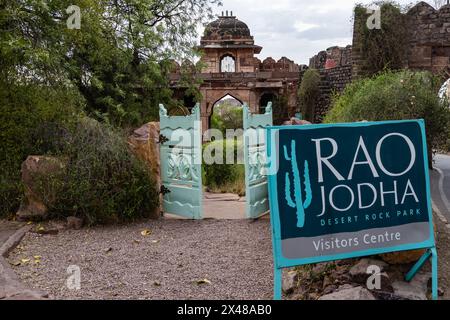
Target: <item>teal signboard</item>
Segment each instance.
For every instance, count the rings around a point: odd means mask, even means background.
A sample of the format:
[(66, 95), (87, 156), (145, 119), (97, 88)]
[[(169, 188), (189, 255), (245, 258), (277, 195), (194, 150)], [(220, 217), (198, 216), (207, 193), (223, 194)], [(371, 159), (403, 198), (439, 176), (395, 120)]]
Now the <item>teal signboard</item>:
[[(389, 122), (271, 127), (267, 129), (269, 169), (269, 188), (274, 246), (276, 299), (282, 295), (278, 282), (282, 268), (306, 264), (399, 251), (417, 249), (428, 249), (424, 261), (431, 256), (436, 260), (430, 193), (430, 187), (424, 121), (419, 120)], [(424, 262), (420, 260), (408, 277), (412, 278)]]

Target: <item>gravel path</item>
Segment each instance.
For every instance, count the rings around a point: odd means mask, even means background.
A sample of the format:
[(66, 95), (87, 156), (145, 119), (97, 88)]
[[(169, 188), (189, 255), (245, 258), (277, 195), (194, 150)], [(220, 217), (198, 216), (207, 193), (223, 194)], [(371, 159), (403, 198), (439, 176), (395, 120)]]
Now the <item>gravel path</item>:
[[(271, 299), (273, 285), (270, 222), (266, 220), (251, 222), (244, 220), (227, 221), (218, 220), (189, 221), (185, 220), (165, 220), (124, 226), (62, 231), (57, 235), (40, 235), (28, 233), (21, 244), (9, 257), (9, 262), (13, 265), (24, 259), (32, 260), (13, 267), (15, 271), (24, 282), (34, 288), (43, 290), (49, 293), (51, 297), (59, 299)], [(66, 288), (67, 268), (71, 265), (78, 265), (81, 269), (81, 290), (70, 290)], [(151, 230), (151, 235), (145, 237), (140, 233), (145, 229)], [(198, 284), (198, 282), (206, 278), (210, 283)]]

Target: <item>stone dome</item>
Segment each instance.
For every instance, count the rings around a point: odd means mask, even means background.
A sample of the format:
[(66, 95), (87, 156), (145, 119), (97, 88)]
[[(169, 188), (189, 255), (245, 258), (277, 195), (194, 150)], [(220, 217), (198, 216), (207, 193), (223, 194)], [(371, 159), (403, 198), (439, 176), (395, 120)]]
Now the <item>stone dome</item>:
[(231, 38), (229, 37), (238, 38), (251, 38), (250, 28), (243, 22), (239, 20), (234, 16), (221, 16), (217, 19), (206, 26), (204, 34), (204, 38)]

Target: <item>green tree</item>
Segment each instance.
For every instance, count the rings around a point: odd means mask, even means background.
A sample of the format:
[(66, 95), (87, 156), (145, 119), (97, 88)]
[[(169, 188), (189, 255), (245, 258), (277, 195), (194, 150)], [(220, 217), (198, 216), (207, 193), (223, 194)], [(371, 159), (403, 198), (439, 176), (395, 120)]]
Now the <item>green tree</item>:
[[(193, 49), (198, 23), (211, 18), (211, 4), (218, 4), (218, 0), (15, 0), (0, 0), (0, 168), (0, 216), (15, 213), (21, 196), (20, 175), (20, 165), (29, 154), (43, 154), (54, 151), (56, 135), (61, 133), (58, 127), (67, 128), (71, 122), (75, 124), (84, 111), (90, 116), (111, 124), (125, 128), (135, 126), (156, 118), (158, 113), (158, 102), (173, 103), (168, 85), (167, 74), (170, 69), (172, 59), (179, 61), (186, 59), (191, 60), (197, 54)], [(78, 5), (81, 11), (81, 29), (69, 29), (66, 23), (70, 14), (65, 11), (71, 5)], [(184, 81), (194, 87), (194, 83), (186, 76)]]
[(211, 128), (221, 130), (224, 134), (227, 129), (234, 129), (234, 130), (243, 128), (243, 107), (235, 105), (225, 101), (219, 105), (214, 108), (214, 112), (211, 118)]
[(334, 97), (331, 110), (324, 120), (328, 123), (368, 121), (424, 119), (426, 124), (427, 138), (430, 156), (434, 151), (445, 149), (447, 140), (449, 135), (450, 113), (447, 102), (442, 100), (437, 96), (440, 85), (440, 79), (427, 72), (397, 71), (398, 72), (389, 71), (372, 78), (357, 81), (348, 86), (341, 95)]
[(354, 44), (354, 50), (360, 51), (362, 61), (361, 72), (361, 76), (371, 76), (385, 70), (399, 70), (403, 68), (405, 60), (407, 56), (408, 40), (408, 31), (407, 16), (402, 13), (403, 9), (398, 3), (391, 1), (376, 1), (372, 4), (379, 7), (381, 11), (381, 29), (376, 29), (370, 30), (367, 26), (367, 20), (370, 14), (367, 13), (367, 7), (362, 5), (357, 5), (355, 9), (355, 18), (354, 33), (358, 35), (359, 41)]
[(308, 69), (305, 73), (302, 79), (298, 92), (300, 109), (306, 121), (314, 122), (314, 112), (320, 93), (319, 84), (320, 86), (320, 75), (318, 71), (314, 69)]
[[(34, 0), (1, 1), (0, 6), (0, 59), (1, 75), (5, 82), (38, 82), (52, 85), (56, 83), (74, 86), (81, 92), (86, 101), (86, 110), (95, 117), (124, 127), (137, 125), (157, 117), (158, 103), (163, 102), (169, 103), (171, 94), (168, 88), (168, 73), (170, 69), (170, 60), (193, 59), (196, 53), (193, 49), (196, 37), (198, 24), (211, 17), (211, 4), (217, 4), (220, 0), (77, 0), (50, 0), (46, 1)], [(81, 10), (81, 29), (67, 29), (66, 21), (69, 16), (65, 10), (70, 5), (78, 5)]]

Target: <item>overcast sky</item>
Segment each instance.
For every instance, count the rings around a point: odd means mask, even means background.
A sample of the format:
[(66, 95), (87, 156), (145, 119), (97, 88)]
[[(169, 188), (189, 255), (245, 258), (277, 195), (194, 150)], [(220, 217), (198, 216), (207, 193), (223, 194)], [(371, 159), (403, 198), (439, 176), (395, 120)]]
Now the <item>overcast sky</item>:
[[(228, 10), (248, 25), (257, 45), (263, 46), (263, 51), (259, 56), (260, 60), (270, 56), (276, 59), (285, 56), (300, 64), (308, 64), (310, 58), (320, 51), (335, 45), (344, 46), (351, 44), (352, 32), (352, 11), (355, 4), (360, 3), (368, 4), (374, 2), (370, 0), (337, 0), (333, 1), (327, 0), (223, 0), (223, 6), (215, 8), (215, 13), (219, 14), (223, 11)], [(406, 5), (417, 1), (405, 0), (399, 0), (399, 4)], [(429, 0), (430, 4), (435, 0)]]

